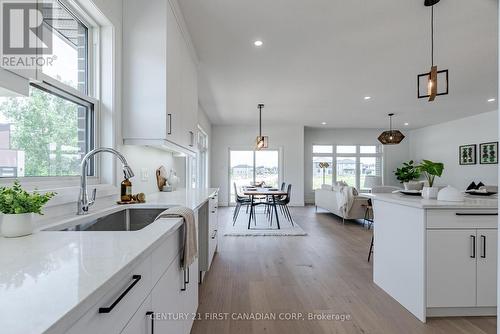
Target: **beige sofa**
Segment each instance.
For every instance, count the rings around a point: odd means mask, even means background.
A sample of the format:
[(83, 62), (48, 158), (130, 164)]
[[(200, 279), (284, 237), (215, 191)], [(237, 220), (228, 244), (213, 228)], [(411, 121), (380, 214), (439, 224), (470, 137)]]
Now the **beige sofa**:
[[(315, 191), (315, 202), (316, 208), (322, 208), (342, 218), (344, 223), (345, 219), (363, 219), (365, 215), (366, 207), (368, 203), (368, 198), (360, 195), (356, 195), (356, 190), (352, 187), (345, 188), (336, 186), (334, 187), (323, 185), (322, 188)], [(346, 193), (351, 194), (350, 201), (345, 197)]]

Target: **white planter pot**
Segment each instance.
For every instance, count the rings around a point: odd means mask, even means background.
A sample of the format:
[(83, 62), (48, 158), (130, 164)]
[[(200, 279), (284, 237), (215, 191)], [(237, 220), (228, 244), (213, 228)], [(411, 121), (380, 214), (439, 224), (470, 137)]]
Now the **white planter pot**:
[(24, 214), (0, 214), (1, 230), (1, 234), (5, 237), (19, 237), (29, 235), (33, 233), (33, 213), (28, 213)]
[(437, 187), (423, 187), (422, 192), (422, 197), (425, 199), (437, 199), (439, 188)]
[(407, 182), (404, 182), (404, 186), (405, 190), (413, 191), (418, 190), (422, 190), (423, 185), (422, 182), (416, 181), (411, 181)]

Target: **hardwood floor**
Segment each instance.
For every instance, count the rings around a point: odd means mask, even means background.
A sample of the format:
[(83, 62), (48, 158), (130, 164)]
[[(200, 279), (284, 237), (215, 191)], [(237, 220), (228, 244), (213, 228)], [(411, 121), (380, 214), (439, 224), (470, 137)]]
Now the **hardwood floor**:
[[(191, 334), (281, 333), (293, 334), (298, 333), (378, 333), (382, 334), (419, 333), (496, 333), (496, 321), (495, 317), (449, 318), (434, 318), (423, 324), (372, 282), (372, 265), (366, 261), (372, 232), (364, 229), (358, 224), (348, 222), (344, 225), (333, 215), (321, 212), (316, 214), (313, 207), (292, 208), (292, 215), (309, 235), (300, 237), (224, 237), (223, 232), (226, 224), (231, 224), (232, 208), (221, 208), (219, 212), (219, 250), (200, 290), (200, 303), (199, 310), (201, 319), (195, 322)], [(297, 320), (230, 320), (248, 314), (274, 316), (300, 314), (304, 317)], [(309, 314), (348, 316), (349, 320), (308, 320)], [(211, 317), (217, 312), (219, 319), (228, 316), (228, 320), (205, 319)]]

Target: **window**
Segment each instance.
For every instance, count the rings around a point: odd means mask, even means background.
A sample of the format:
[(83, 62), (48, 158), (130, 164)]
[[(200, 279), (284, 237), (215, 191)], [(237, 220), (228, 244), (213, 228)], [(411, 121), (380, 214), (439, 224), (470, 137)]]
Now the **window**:
[(198, 173), (199, 175), (197, 179), (200, 187), (208, 187), (208, 136), (202, 128), (198, 126), (197, 138), (198, 154), (198, 161), (199, 159), (198, 168), (199, 168)]
[[(93, 146), (94, 113), (92, 104), (74, 97), (66, 96), (63, 92), (51, 87), (50, 92), (39, 86), (31, 85), (29, 97), (0, 98), (0, 153), (0, 177), (63, 176), (75, 176), (80, 174), (79, 166), (81, 159)], [(89, 174), (94, 175), (93, 167)]]
[[(90, 55), (98, 55), (96, 46), (92, 42), (99, 30), (82, 21), (75, 11), (65, 5), (66, 1), (51, 0), (52, 12), (46, 6), (47, 2), (42, 3), (43, 22), (53, 34), (53, 53), (57, 58), (50, 66), (47, 64), (38, 70), (38, 80), (30, 84), (29, 97), (0, 97), (0, 178), (15, 177), (55, 177), (80, 175), (79, 165), (83, 156), (96, 146), (95, 139), (98, 101), (94, 98), (93, 85), (89, 84), (94, 76), (88, 69), (92, 67), (94, 72), (98, 70), (92, 63), (97, 63)], [(88, 175), (96, 177), (95, 162), (90, 162)]]
[[(373, 183), (379, 181), (382, 183), (382, 147), (378, 145), (313, 145), (313, 154), (312, 159), (313, 167), (312, 178), (313, 176), (312, 185), (313, 190), (321, 188), (321, 184), (326, 184), (331, 185), (335, 182), (343, 181), (349, 185), (357, 188), (362, 192), (369, 191)], [(326, 169), (319, 166), (321, 162), (325, 162), (329, 165)]]
[(49, 27), (52, 32), (53, 53), (58, 58), (49, 66), (45, 66), (41, 69), (43, 73), (83, 93), (87, 93), (88, 87), (88, 28), (72, 13), (63, 5), (59, 1), (53, 0), (49, 1), (45, 0), (42, 4), (43, 22)]
[(331, 145), (313, 145), (313, 153), (316, 154), (329, 154), (333, 153), (333, 146)]
[(229, 180), (230, 192), (230, 202), (234, 203), (235, 199), (234, 182), (239, 190), (243, 186), (248, 186), (256, 182), (264, 181), (266, 185), (274, 187), (279, 187), (280, 177), (280, 159), (278, 150), (253, 151), (249, 150), (230, 150), (230, 176)]
[(336, 157), (336, 181), (338, 182), (342, 181), (346, 183), (350, 186), (357, 187), (356, 179), (357, 173), (356, 174), (357, 166), (357, 156), (349, 156), (347, 157)]

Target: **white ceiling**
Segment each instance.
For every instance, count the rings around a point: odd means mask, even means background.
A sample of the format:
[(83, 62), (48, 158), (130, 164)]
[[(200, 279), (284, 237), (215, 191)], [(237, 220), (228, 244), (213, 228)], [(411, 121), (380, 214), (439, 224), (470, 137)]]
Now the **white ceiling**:
[[(257, 103), (262, 102), (266, 104), (263, 117), (264, 124), (286, 123), (321, 127), (321, 122), (327, 122), (326, 127), (341, 127), (380, 128), (388, 125), (387, 113), (396, 113), (394, 124), (402, 128), (404, 122), (409, 122), (411, 129), (498, 109), (497, 103), (488, 103), (487, 99), (498, 96), (498, 0), (442, 0), (435, 8), (435, 61), (440, 69), (448, 68), (450, 77), (450, 95), (439, 97), (432, 103), (416, 98), (416, 75), (430, 70), (430, 9), (423, 5), (424, 0), (250, 0), (180, 0), (180, 4), (200, 62), (200, 102), (214, 124), (255, 124), (257, 116)], [(264, 40), (264, 47), (254, 48), (253, 40)], [(372, 96), (372, 100), (364, 101), (363, 96)]]

